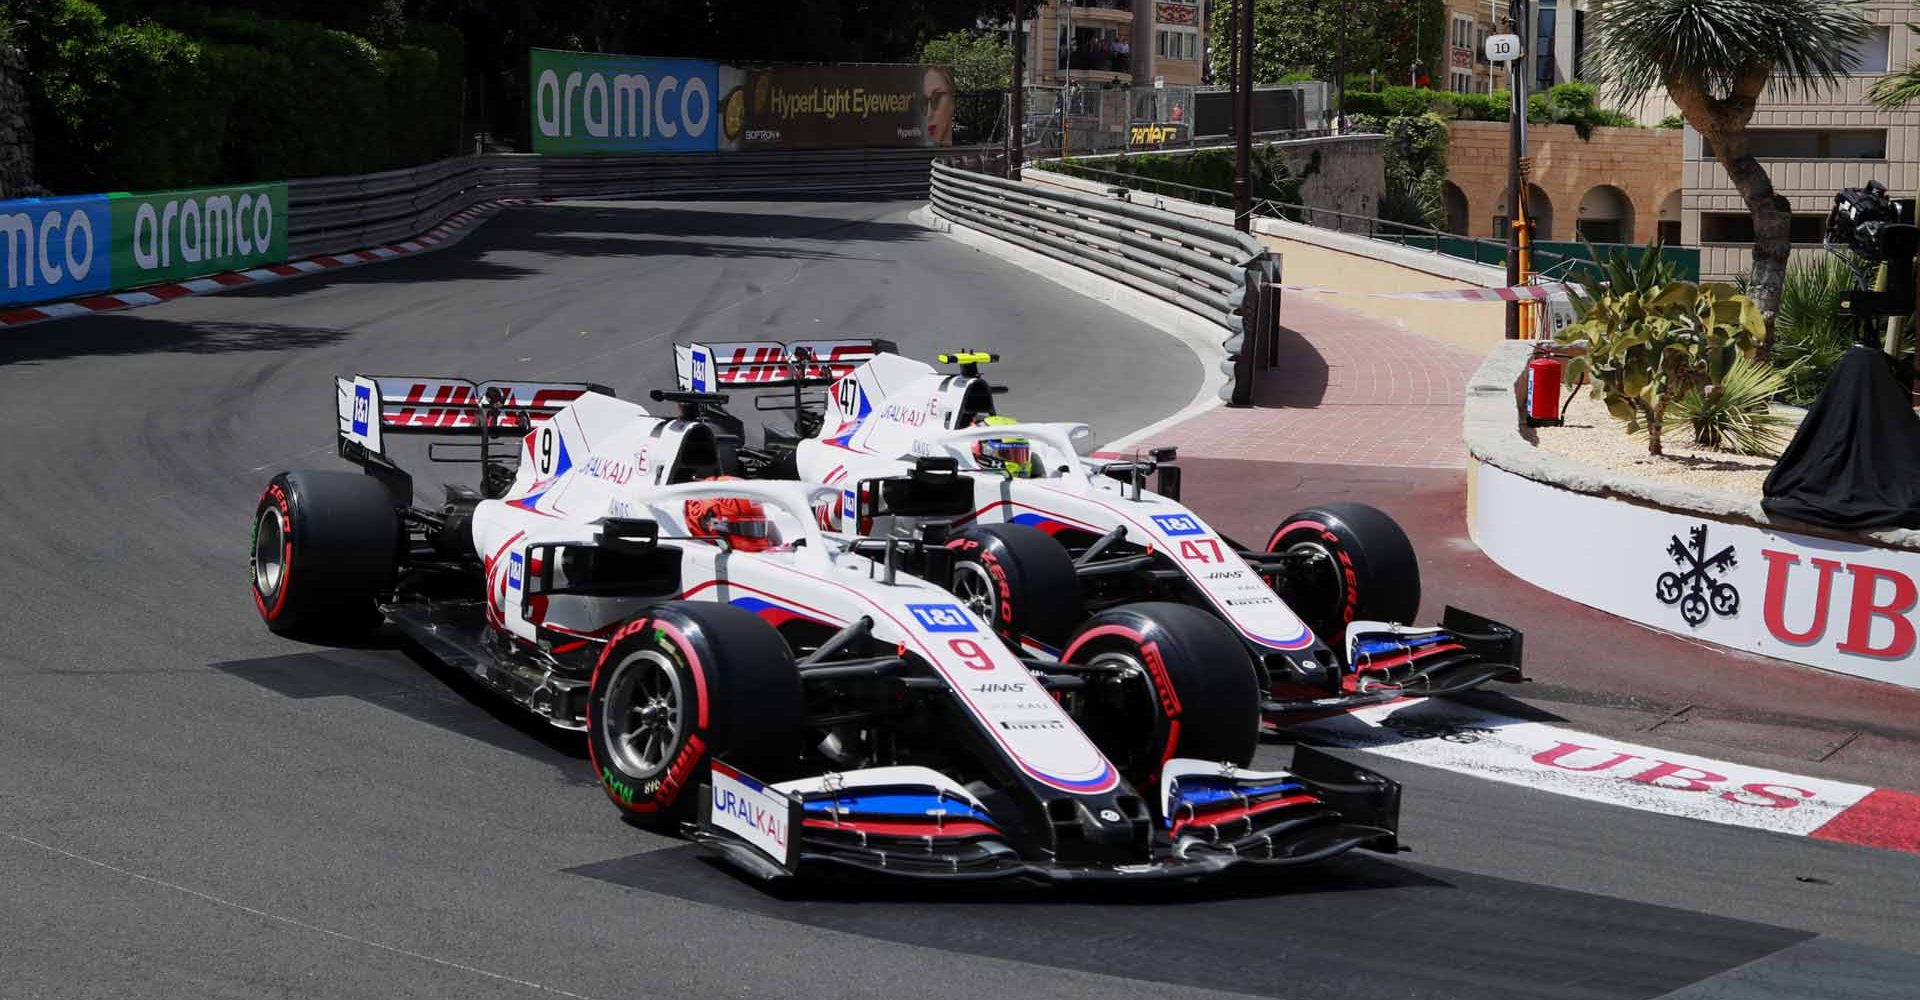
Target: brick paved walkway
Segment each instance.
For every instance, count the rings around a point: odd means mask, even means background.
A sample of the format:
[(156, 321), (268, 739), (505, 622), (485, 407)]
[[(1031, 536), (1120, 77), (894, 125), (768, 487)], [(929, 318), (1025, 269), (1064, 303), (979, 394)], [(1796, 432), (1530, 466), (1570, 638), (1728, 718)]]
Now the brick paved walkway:
[(1282, 304), (1282, 366), (1262, 373), (1255, 389), (1255, 407), (1218, 408), (1152, 435), (1149, 444), (1178, 446), (1184, 456), (1310, 463), (1461, 469), (1466, 458), (1461, 429), (1465, 382), (1481, 360), (1480, 355), (1450, 343), (1407, 331), (1393, 324), (1337, 307), (1328, 296), (1288, 292)]

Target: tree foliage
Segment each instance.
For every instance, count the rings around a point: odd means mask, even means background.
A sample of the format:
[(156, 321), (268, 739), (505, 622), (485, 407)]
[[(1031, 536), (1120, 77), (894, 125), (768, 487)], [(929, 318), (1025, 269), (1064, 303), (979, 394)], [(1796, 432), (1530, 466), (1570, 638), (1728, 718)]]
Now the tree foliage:
[(931, 65), (944, 65), (953, 67), (955, 90), (962, 91), (1006, 90), (1012, 83), (1013, 53), (1009, 43), (995, 33), (975, 30), (961, 30), (931, 38), (922, 44), (916, 61)]
[[(1262, 84), (1284, 82), (1302, 72), (1310, 79), (1332, 80), (1339, 71), (1341, 42), (1344, 35), (1346, 69), (1351, 72), (1377, 71), (1383, 80), (1408, 83), (1440, 74), (1446, 22), (1445, 0), (1245, 0), (1254, 3), (1254, 80)], [(1234, 74), (1230, 62), (1234, 3), (1220, 0), (1209, 7), (1213, 80), (1224, 83)]]
[(1621, 95), (1640, 95), (1663, 86), (1690, 125), (1705, 138), (1754, 218), (1755, 238), (1751, 291), (1769, 321), (1762, 347), (1763, 358), (1771, 354), (1773, 317), (1777, 309), (1791, 243), (1791, 204), (1774, 190), (1765, 168), (1748, 152), (1747, 129), (1759, 100), (1768, 89), (1787, 94), (1805, 93), (1834, 83), (1854, 65), (1854, 42), (1868, 30), (1860, 0), (1597, 0), (1590, 13), (1589, 52), (1596, 73)]

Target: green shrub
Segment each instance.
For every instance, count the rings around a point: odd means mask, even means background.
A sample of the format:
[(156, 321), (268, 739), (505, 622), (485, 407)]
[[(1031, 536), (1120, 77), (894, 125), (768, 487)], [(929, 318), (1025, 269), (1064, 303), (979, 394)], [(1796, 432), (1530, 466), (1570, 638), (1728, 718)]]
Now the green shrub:
[(1594, 394), (1615, 418), (1627, 423), (1630, 434), (1646, 430), (1650, 455), (1663, 455), (1662, 434), (1670, 406), (1696, 389), (1723, 384), (1737, 359), (1752, 356), (1766, 325), (1757, 305), (1727, 285), (1675, 281), (1643, 291), (1608, 292), (1586, 303), (1581, 320), (1567, 327), (1556, 338), (1561, 342), (1587, 341), (1587, 353), (1568, 364), (1569, 379), (1590, 372)]
[(1857, 337), (1858, 323), (1839, 314), (1839, 301), (1856, 285), (1844, 260), (1829, 255), (1813, 259), (1790, 262), (1775, 319), (1774, 362), (1782, 368), (1787, 380), (1786, 400), (1798, 405), (1810, 405), (1824, 389), (1834, 366)]
[(1786, 386), (1787, 374), (1769, 365), (1742, 355), (1716, 384), (1693, 388), (1673, 403), (1669, 416), (1676, 424), (1690, 427), (1696, 444), (1748, 455), (1775, 456), (1784, 445), (1792, 425), (1787, 418), (1773, 410), (1772, 401)]
[(1666, 129), (1682, 129), (1685, 125), (1685, 121), (1683, 116), (1679, 114), (1670, 114), (1659, 120), (1656, 127)]
[(1436, 230), (1445, 230), (1448, 222), (1444, 193), (1446, 176), (1449, 133), (1446, 121), (1436, 114), (1430, 112), (1420, 115), (1393, 118), (1386, 123), (1385, 166), (1385, 192), (1382, 199), (1380, 218)]

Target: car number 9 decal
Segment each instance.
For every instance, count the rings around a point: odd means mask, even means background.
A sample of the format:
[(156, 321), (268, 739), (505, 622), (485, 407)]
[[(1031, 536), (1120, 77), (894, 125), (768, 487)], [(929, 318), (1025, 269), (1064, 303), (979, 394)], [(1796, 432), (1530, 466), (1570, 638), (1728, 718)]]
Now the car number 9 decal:
[(537, 436), (535, 452), (537, 470), (542, 477), (550, 475), (553, 471), (557, 460), (556, 433), (552, 425), (548, 424), (540, 428)]

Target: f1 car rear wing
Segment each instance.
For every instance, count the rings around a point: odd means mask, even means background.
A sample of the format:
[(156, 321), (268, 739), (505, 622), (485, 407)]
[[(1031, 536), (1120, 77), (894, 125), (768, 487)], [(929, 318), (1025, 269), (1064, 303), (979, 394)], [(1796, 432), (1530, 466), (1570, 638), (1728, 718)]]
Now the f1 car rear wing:
[(489, 381), (477, 383), (455, 378), (358, 375), (352, 378), (336, 378), (338, 429), (340, 438), (380, 455), (383, 433), (475, 436), (487, 432), (520, 432), (554, 415), (558, 410), (589, 391), (613, 396), (611, 389), (590, 383)]
[(728, 342), (678, 344), (674, 345), (677, 382), (681, 391), (716, 392), (729, 388), (782, 388), (796, 385), (821, 385), (846, 375), (878, 353), (898, 353), (895, 343), (882, 339), (857, 339), (780, 342)]

